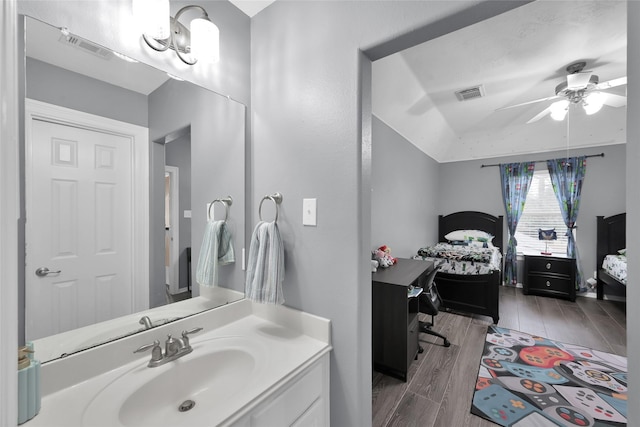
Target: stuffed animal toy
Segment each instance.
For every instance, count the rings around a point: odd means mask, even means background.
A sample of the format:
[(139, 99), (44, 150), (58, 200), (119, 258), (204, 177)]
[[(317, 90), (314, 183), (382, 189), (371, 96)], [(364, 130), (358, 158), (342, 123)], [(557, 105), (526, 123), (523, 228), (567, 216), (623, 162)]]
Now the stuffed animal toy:
[(380, 268), (386, 268), (396, 263), (397, 259), (391, 256), (390, 251), (391, 253), (390, 249), (386, 245), (382, 245), (377, 250), (373, 251), (373, 259), (378, 261)]
[(392, 265), (397, 263), (397, 258), (391, 256), (391, 249), (385, 245), (382, 246), (377, 249), (379, 249), (385, 252), (386, 255), (390, 260), (392, 264)]

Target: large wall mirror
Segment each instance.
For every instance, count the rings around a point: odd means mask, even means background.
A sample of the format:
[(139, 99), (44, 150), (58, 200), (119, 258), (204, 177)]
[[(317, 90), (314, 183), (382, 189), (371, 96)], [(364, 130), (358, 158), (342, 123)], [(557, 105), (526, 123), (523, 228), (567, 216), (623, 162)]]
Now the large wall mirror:
[[(24, 193), (25, 206), (24, 341), (34, 341), (40, 360), (47, 361), (243, 298), (244, 278), (243, 258), (245, 237), (245, 105), (135, 61), (73, 34), (25, 16), (25, 142)], [(231, 239), (225, 242), (228, 263), (217, 263), (216, 286), (199, 286), (195, 274), (208, 221), (223, 221)]]

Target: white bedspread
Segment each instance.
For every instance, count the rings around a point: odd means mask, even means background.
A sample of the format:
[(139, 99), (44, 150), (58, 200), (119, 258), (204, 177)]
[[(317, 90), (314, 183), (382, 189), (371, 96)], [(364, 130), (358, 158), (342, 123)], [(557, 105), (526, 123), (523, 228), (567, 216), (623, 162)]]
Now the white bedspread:
[(627, 260), (626, 256), (617, 254), (619, 255), (607, 255), (604, 259), (602, 267), (607, 273), (618, 280), (622, 283), (626, 285), (627, 283)]
[[(419, 255), (414, 255), (414, 259), (426, 260), (433, 261), (435, 266), (439, 268), (441, 273), (445, 273), (463, 275), (471, 275), (490, 274), (497, 270), (501, 270), (501, 262), (502, 256), (498, 248), (475, 248), (468, 246), (463, 246), (451, 245), (447, 243), (439, 243), (433, 247), (419, 249)], [(432, 254), (436, 256), (429, 256), (426, 254)]]

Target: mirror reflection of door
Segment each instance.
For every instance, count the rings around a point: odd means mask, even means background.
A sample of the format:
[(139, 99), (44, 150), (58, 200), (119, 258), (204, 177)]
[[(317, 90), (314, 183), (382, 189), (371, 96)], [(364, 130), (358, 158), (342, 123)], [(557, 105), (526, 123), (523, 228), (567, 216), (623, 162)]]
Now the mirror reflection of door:
[[(133, 189), (132, 150), (131, 138), (125, 135), (131, 126), (118, 122), (121, 135), (110, 130), (106, 119), (47, 104), (30, 101), (28, 105), (26, 171), (26, 249), (25, 282), (26, 340), (32, 340), (128, 314), (133, 311), (133, 258), (132, 247), (125, 243), (132, 240), (133, 231), (132, 198)], [(92, 119), (91, 129), (82, 123)], [(46, 118), (38, 119), (38, 114), (46, 114)]]
[(190, 262), (191, 232), (190, 216), (191, 210), (191, 141), (190, 128), (186, 127), (165, 137), (165, 207), (164, 211), (165, 237), (165, 261), (167, 296), (167, 302), (173, 302), (183, 300), (191, 297), (191, 267)]

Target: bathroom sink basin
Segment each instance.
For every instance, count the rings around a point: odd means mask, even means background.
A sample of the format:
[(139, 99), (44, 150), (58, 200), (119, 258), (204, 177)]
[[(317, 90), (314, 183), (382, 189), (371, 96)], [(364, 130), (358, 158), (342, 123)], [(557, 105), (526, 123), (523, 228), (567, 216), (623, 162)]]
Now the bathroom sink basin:
[(268, 352), (258, 344), (241, 337), (220, 337), (193, 343), (193, 352), (176, 360), (154, 368), (147, 367), (147, 359), (139, 363), (102, 389), (90, 403), (83, 414), (83, 425), (92, 426), (155, 426), (208, 425), (212, 423), (211, 414), (224, 413), (225, 407), (232, 405), (259, 377), (266, 360)]

